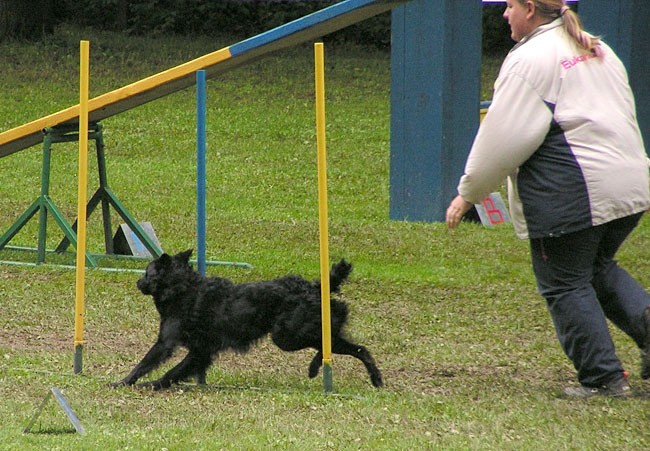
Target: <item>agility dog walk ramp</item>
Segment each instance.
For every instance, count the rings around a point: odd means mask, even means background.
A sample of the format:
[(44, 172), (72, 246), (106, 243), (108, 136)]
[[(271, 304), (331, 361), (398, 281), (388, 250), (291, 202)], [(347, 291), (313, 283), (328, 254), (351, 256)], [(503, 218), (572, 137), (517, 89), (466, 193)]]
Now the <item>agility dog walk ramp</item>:
[[(195, 74), (197, 70), (205, 70), (208, 79), (245, 63), (253, 61), (274, 52), (320, 37), (390, 10), (407, 2), (409, 0), (345, 0), (329, 7), (238, 43), (161, 72), (89, 100), (89, 122), (94, 123), (186, 88), (195, 84)], [(61, 125), (78, 123), (79, 104), (15, 128), (0, 133), (0, 158), (7, 156), (35, 145), (43, 141), (43, 130)]]

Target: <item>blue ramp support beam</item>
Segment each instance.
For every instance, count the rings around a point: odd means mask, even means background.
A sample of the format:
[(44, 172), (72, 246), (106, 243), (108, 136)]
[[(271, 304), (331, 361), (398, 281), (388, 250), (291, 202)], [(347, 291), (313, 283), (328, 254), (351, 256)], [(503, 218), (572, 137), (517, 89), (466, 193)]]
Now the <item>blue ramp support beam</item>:
[(392, 47), (390, 197), (390, 219), (416, 221), (442, 221), (448, 204), (456, 193), (457, 184), (479, 123), (482, 2), (474, 0), (414, 0), (392, 11)]

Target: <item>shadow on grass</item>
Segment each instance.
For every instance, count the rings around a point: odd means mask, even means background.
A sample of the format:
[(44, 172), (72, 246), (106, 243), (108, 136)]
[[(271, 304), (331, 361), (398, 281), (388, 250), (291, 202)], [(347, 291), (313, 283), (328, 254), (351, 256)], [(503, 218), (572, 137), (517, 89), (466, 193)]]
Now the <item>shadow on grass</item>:
[(74, 434), (78, 432), (73, 428), (60, 428), (50, 427), (37, 430), (22, 431), (24, 434), (45, 435), (55, 435), (70, 434)]

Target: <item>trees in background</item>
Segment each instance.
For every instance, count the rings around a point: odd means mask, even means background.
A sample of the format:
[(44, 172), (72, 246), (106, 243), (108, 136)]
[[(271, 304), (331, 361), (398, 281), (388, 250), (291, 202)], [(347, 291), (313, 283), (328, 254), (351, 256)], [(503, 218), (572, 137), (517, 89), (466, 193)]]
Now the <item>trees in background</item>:
[[(172, 34), (218, 36), (228, 35), (236, 39), (250, 37), (339, 2), (338, 0), (101, 0), (0, 0), (0, 40), (8, 38), (30, 38), (39, 39), (53, 31), (55, 24), (63, 22), (132, 34), (144, 34), (153, 35)], [(386, 48), (390, 47), (390, 13), (385, 13), (327, 36), (327, 41), (350, 41), (375, 47)], [(483, 35), (484, 52), (500, 52), (512, 46), (507, 24), (502, 18), (503, 4), (484, 3)]]
[(21, 39), (26, 38), (39, 39), (53, 31), (55, 23), (54, 11), (55, 5), (55, 0), (0, 0), (0, 40), (16, 38)]

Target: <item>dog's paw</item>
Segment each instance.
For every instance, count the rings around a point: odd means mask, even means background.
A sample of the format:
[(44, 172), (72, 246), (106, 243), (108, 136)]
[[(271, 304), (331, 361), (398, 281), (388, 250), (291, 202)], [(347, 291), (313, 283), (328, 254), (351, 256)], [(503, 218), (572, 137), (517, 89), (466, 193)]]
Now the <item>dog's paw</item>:
[(374, 387), (379, 388), (383, 387), (384, 383), (381, 375), (380, 374), (376, 374), (376, 375), (371, 376), (371, 382)]
[(311, 380), (312, 379), (318, 376), (320, 368), (320, 361), (312, 361), (312, 362), (309, 367), (308, 372), (308, 376)]
[(120, 381), (108, 384), (108, 388), (109, 387), (114, 389), (122, 387), (127, 387), (131, 385), (125, 380), (120, 380)]
[(139, 389), (146, 390), (157, 391), (171, 387), (172, 383), (169, 381), (159, 380), (148, 382), (139, 383), (135, 386)]
[(134, 386), (139, 390), (148, 390), (153, 391), (158, 389), (160, 389), (156, 387), (155, 383), (151, 382), (142, 382), (144, 383), (139, 383)]

